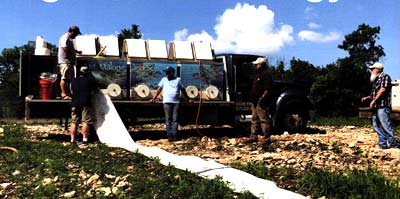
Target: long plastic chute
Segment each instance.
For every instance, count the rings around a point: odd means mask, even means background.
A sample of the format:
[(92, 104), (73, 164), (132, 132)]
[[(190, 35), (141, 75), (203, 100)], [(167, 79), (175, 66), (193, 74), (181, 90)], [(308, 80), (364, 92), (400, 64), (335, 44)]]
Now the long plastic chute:
[(248, 191), (260, 198), (277, 199), (307, 199), (303, 196), (277, 187), (274, 182), (259, 178), (234, 168), (212, 161), (207, 161), (195, 156), (182, 156), (173, 154), (156, 147), (144, 147), (135, 143), (126, 129), (111, 100), (108, 96), (98, 91), (93, 97), (93, 104), (95, 108), (94, 112), (96, 120), (94, 124), (95, 129), (100, 141), (111, 147), (119, 147), (134, 152), (138, 152), (150, 158), (158, 158), (163, 165), (172, 165), (179, 169), (186, 170), (208, 179), (212, 179), (219, 176), (236, 192)]

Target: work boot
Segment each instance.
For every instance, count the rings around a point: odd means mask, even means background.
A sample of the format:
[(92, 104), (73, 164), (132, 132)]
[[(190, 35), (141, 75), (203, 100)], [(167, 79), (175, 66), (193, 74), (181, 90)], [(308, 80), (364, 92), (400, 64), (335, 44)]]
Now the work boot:
[(167, 136), (168, 138), (168, 142), (171, 142), (176, 141), (176, 136), (173, 134), (171, 134)]

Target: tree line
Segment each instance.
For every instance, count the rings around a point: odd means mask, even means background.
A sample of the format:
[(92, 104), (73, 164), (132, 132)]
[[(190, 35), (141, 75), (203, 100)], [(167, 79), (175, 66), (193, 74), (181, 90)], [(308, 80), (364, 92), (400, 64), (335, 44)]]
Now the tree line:
[[(290, 66), (286, 70), (284, 60), (279, 60), (275, 63), (269, 63), (269, 69), (274, 79), (301, 82), (307, 85), (310, 91), (310, 95), (314, 101), (318, 115), (323, 116), (343, 116), (347, 117), (356, 116), (360, 102), (361, 97), (369, 94), (370, 88), (368, 66), (377, 61), (385, 55), (383, 46), (376, 44), (379, 39), (380, 27), (371, 27), (366, 24), (360, 24), (356, 30), (346, 35), (344, 41), (337, 47), (349, 53), (346, 57), (337, 59), (334, 63), (329, 64), (323, 67), (314, 65), (308, 61), (297, 59), (294, 56), (290, 61)], [(2, 50), (0, 57), (0, 102), (2, 106), (0, 110), (0, 118), (20, 118), (24, 116), (24, 99), (18, 98), (19, 70), (19, 64), (20, 54), (33, 54), (34, 50), (33, 46), (29, 45), (25, 45), (20, 47), (8, 48)], [(122, 29), (118, 36), (118, 38), (121, 48), (123, 39), (132, 38), (141, 38), (141, 34), (138, 25), (134, 24), (130, 29)], [(56, 55), (57, 49), (55, 45), (50, 44), (51, 55)]]
[(336, 62), (329, 64), (324, 67), (317, 67), (307, 61), (297, 59), (293, 57), (290, 61), (290, 66), (288, 70), (285, 69), (283, 60), (278, 61), (275, 66), (269, 67), (274, 78), (293, 81), (299, 81), (305, 83), (310, 89), (310, 94), (314, 101), (318, 115), (323, 116), (343, 116), (347, 117), (356, 116), (361, 105), (360, 98), (369, 94), (371, 87), (369, 80), (370, 72), (369, 74), (368, 67), (385, 55), (383, 46), (376, 44), (379, 39), (380, 27), (371, 27), (365, 24), (361, 24), (355, 31), (345, 36), (344, 41), (337, 47), (349, 53), (347, 57), (336, 59)]

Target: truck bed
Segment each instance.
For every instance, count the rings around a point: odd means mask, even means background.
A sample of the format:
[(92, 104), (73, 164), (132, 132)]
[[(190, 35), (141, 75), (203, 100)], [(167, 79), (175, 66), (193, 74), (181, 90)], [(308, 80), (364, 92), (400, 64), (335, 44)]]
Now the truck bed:
[[(235, 102), (217, 101), (196, 101), (192, 104), (185, 102), (181, 102), (179, 112), (180, 124), (194, 124), (197, 120), (198, 124), (233, 124), (235, 115), (234, 110)], [(25, 120), (44, 118), (51, 118), (68, 119), (70, 116), (70, 100), (52, 99), (48, 100), (38, 99), (33, 99), (29, 97), (25, 97)], [(151, 103), (147, 101), (117, 100), (112, 100), (120, 116), (124, 120), (130, 120), (134, 121), (138, 118), (164, 118), (164, 113), (161, 100), (155, 103)], [(199, 109), (200, 104), (200, 113), (198, 119), (197, 117), (197, 113)]]
[[(367, 119), (372, 117), (372, 113), (371, 108), (367, 107), (362, 107), (360, 108), (359, 109), (359, 118), (362, 118)], [(391, 113), (391, 119), (393, 120), (400, 121), (400, 111), (394, 111), (394, 109)]]

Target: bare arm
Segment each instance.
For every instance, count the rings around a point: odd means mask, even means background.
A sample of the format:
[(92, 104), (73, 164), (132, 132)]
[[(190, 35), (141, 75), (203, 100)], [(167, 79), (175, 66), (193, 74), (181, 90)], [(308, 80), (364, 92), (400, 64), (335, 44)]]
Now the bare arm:
[(372, 108), (376, 101), (377, 100), (379, 99), (386, 90), (384, 87), (381, 87), (378, 91), (375, 98), (373, 99), (372, 100), (370, 104), (371, 109)]
[(268, 95), (268, 90), (265, 90), (261, 97), (260, 96), (259, 101), (261, 101), (267, 97)]
[(158, 87), (155, 94), (151, 100), (149, 101), (153, 103), (156, 101), (156, 100), (159, 94), (161, 93), (162, 89), (161, 87)]
[(181, 91), (184, 96), (186, 99), (190, 99), (185, 89), (183, 88), (181, 88)]

